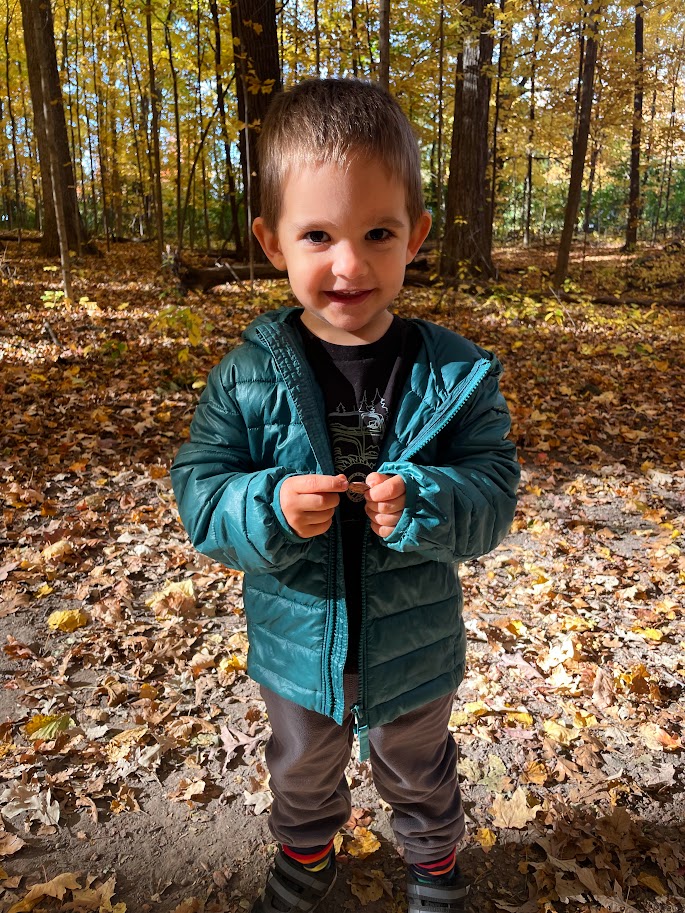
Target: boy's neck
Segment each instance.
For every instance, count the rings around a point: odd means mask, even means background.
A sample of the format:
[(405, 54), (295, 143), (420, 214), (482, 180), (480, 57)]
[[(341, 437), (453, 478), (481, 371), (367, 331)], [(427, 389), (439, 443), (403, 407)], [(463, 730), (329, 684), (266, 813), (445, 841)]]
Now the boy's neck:
[(364, 326), (357, 331), (348, 332), (341, 328), (334, 327), (304, 309), (300, 316), (302, 323), (312, 334), (325, 342), (343, 346), (358, 346), (371, 344), (382, 338), (389, 329), (393, 321), (393, 314), (388, 310), (383, 311), (372, 324)]

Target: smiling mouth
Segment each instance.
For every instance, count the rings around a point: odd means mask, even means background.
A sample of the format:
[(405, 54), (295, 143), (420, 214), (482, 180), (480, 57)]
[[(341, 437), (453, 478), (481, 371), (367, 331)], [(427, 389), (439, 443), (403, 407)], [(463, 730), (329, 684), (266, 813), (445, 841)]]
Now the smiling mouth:
[(330, 290), (325, 293), (331, 301), (345, 303), (358, 303), (364, 300), (371, 293), (372, 289), (361, 289), (359, 290)]

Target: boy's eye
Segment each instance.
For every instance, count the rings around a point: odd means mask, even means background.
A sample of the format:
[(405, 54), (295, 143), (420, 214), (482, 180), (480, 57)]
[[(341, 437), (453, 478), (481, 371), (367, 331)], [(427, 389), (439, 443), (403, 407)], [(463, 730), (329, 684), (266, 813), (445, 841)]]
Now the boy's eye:
[(371, 230), (367, 234), (367, 239), (373, 241), (383, 241), (387, 240), (393, 236), (389, 230), (385, 228), (376, 228)]
[(324, 243), (330, 239), (326, 232), (322, 231), (318, 231), (310, 231), (305, 234), (305, 239), (315, 244), (320, 244)]

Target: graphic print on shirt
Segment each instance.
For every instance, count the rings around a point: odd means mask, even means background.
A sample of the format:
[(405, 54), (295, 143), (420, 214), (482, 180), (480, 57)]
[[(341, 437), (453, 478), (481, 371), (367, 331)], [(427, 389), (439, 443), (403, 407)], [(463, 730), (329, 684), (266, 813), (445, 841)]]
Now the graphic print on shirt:
[[(349, 407), (341, 402), (336, 411), (328, 414), (330, 434), (332, 438), (333, 454), (336, 472), (343, 472), (350, 482), (364, 482), (368, 474), (374, 470), (377, 464), (388, 414), (388, 410), (385, 399), (377, 389), (371, 399), (365, 391), (358, 406)], [(364, 500), (364, 494), (347, 491), (349, 500), (360, 502)]]

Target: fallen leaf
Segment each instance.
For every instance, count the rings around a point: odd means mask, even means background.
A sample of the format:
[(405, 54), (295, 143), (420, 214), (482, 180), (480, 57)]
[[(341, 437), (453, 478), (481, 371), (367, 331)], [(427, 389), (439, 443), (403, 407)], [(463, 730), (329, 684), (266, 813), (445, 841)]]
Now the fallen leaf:
[(496, 836), (493, 831), (488, 828), (480, 828), (476, 833), (475, 838), (485, 853), (489, 852), (496, 842)]
[(48, 627), (52, 630), (59, 630), (66, 633), (72, 633), (79, 628), (84, 627), (89, 623), (90, 617), (86, 612), (80, 609), (74, 610), (59, 610), (52, 612), (47, 621)]
[(364, 859), (376, 852), (380, 848), (381, 844), (374, 833), (366, 828), (357, 826), (354, 830), (354, 837), (344, 844), (347, 854), (359, 859)]
[(40, 739), (47, 741), (54, 739), (58, 733), (76, 725), (74, 721), (68, 714), (54, 715), (43, 715), (39, 714), (35, 716), (25, 725), (24, 730), (28, 737), (35, 740)]
[(639, 726), (638, 731), (645, 745), (649, 750), (656, 751), (664, 751), (662, 750), (674, 751), (678, 749), (682, 746), (681, 739), (675, 736), (671, 736), (666, 730), (654, 723), (646, 723)]
[(59, 822), (60, 814), (60, 807), (58, 802), (52, 799), (52, 795), (49, 787), (45, 793), (20, 784), (6, 788), (0, 796), (0, 804), (5, 804), (2, 813), (3, 818), (11, 819), (27, 812), (30, 819), (39, 821), (48, 826), (55, 825)]
[(0, 828), (0, 856), (8, 856), (13, 855), (20, 851), (25, 844), (25, 842), (19, 837)]
[(365, 872), (355, 870), (349, 882), (351, 891), (359, 900), (362, 906), (381, 899), (387, 890), (387, 882), (382, 872), (378, 870), (372, 870)]
[(493, 815), (493, 824), (497, 827), (515, 828), (520, 829), (526, 827), (529, 821), (533, 820), (536, 816), (540, 806), (529, 807), (527, 803), (527, 795), (520, 786), (514, 793), (509, 801), (505, 796), (498, 796), (494, 801), (490, 809)]
[(245, 805), (252, 808), (254, 815), (259, 815), (270, 808), (273, 802), (273, 796), (269, 789), (265, 790), (252, 792), (244, 791), (244, 799)]
[(560, 724), (553, 720), (545, 720), (543, 724), (544, 731), (547, 736), (560, 744), (567, 746), (580, 736), (580, 730), (575, 727), (568, 728)]
[(669, 892), (664, 886), (658, 876), (644, 872), (640, 872), (637, 878), (638, 882), (651, 890), (659, 896), (668, 896)]
[(62, 901), (67, 890), (79, 890), (80, 886), (73, 873), (65, 873), (45, 883), (34, 885), (23, 899), (10, 907), (7, 913), (30, 913), (41, 900), (46, 897), (52, 897)]

